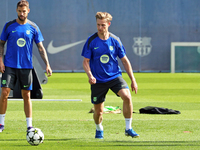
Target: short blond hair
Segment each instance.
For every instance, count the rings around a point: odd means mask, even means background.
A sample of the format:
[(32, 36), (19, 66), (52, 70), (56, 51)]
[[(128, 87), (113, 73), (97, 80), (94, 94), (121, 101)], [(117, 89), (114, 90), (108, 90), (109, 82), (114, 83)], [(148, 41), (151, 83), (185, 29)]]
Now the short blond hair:
[(96, 20), (99, 19), (105, 19), (109, 22), (112, 21), (112, 17), (111, 14), (110, 14), (106, 12), (97, 12), (95, 18), (96, 16)]

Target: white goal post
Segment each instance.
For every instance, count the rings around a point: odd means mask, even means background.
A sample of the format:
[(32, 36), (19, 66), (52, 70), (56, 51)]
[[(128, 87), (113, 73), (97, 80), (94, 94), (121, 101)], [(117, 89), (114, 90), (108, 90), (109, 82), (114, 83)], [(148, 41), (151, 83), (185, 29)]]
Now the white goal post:
[(200, 47), (200, 42), (171, 42), (171, 73), (175, 73), (175, 47), (178, 46), (186, 46), (184, 47), (191, 46), (195, 46)]

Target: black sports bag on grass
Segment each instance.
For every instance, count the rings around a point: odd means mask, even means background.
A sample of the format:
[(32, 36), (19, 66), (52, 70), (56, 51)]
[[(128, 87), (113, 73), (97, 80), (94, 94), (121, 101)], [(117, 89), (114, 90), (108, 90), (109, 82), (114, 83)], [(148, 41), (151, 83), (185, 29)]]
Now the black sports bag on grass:
[(140, 113), (143, 114), (180, 114), (180, 111), (170, 109), (166, 108), (158, 107), (150, 106), (149, 106), (139, 109)]

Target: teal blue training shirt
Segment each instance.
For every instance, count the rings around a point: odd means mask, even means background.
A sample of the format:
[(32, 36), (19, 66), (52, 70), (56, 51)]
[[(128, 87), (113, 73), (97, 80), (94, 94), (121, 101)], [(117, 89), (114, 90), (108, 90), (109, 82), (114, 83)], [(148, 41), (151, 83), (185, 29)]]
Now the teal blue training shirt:
[(43, 41), (44, 40), (42, 35), (37, 25), (29, 20), (28, 19), (27, 23), (22, 25), (17, 23), (16, 20), (12, 20), (14, 21), (7, 22), (4, 27), (0, 38), (3, 41), (7, 41), (7, 48), (6, 53), (4, 59), (4, 65), (8, 67), (20, 69), (31, 69), (33, 68), (32, 63), (32, 56), (33, 40), (36, 44)]
[(90, 65), (91, 71), (93, 75), (96, 79), (97, 83), (104, 83), (114, 79), (120, 76), (121, 76), (121, 68), (119, 67), (117, 57), (122, 58), (126, 55), (125, 49), (120, 40), (119, 37), (115, 36), (114, 34), (110, 33), (110, 37), (106, 40), (103, 40), (99, 38), (97, 33), (94, 34), (88, 38), (83, 48), (82, 53), (81, 55), (86, 58), (90, 59)]

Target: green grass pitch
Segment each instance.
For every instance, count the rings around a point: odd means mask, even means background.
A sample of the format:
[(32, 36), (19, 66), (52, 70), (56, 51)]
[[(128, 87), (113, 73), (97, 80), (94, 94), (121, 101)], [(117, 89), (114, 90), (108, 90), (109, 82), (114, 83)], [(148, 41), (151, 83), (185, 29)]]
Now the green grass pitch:
[[(140, 138), (134, 139), (124, 136), (125, 122), (122, 114), (103, 114), (104, 119), (103, 123), (104, 129), (104, 140), (99, 140), (95, 139), (95, 125), (93, 119), (92, 114), (88, 113), (92, 106), (90, 102), (90, 87), (86, 73), (55, 73), (49, 78), (47, 84), (42, 85), (44, 95), (43, 99), (82, 99), (82, 101), (33, 101), (33, 126), (42, 129), (45, 136), (44, 143), (36, 147), (28, 144), (26, 140), (26, 125), (25, 116), (23, 110), (23, 101), (8, 101), (8, 107), (5, 122), (5, 130), (0, 135), (0, 150), (44, 149), (47, 150), (54, 149), (58, 150), (63, 149), (71, 149), (92, 150), (96, 149), (111, 150), (125, 149), (148, 150), (161, 150), (165, 149), (174, 150), (197, 150), (200, 146), (200, 73), (178, 73), (174, 74), (168, 73), (135, 73), (138, 85), (138, 94), (132, 93), (132, 97), (134, 109), (133, 118), (133, 128), (140, 136)], [(157, 106), (178, 110), (182, 113), (178, 115), (157, 115), (139, 114), (139, 109), (147, 106)], [(122, 100), (110, 91), (109, 92), (104, 106), (120, 106), (122, 109)], [(130, 80), (124, 72), (123, 76), (130, 86)]]

